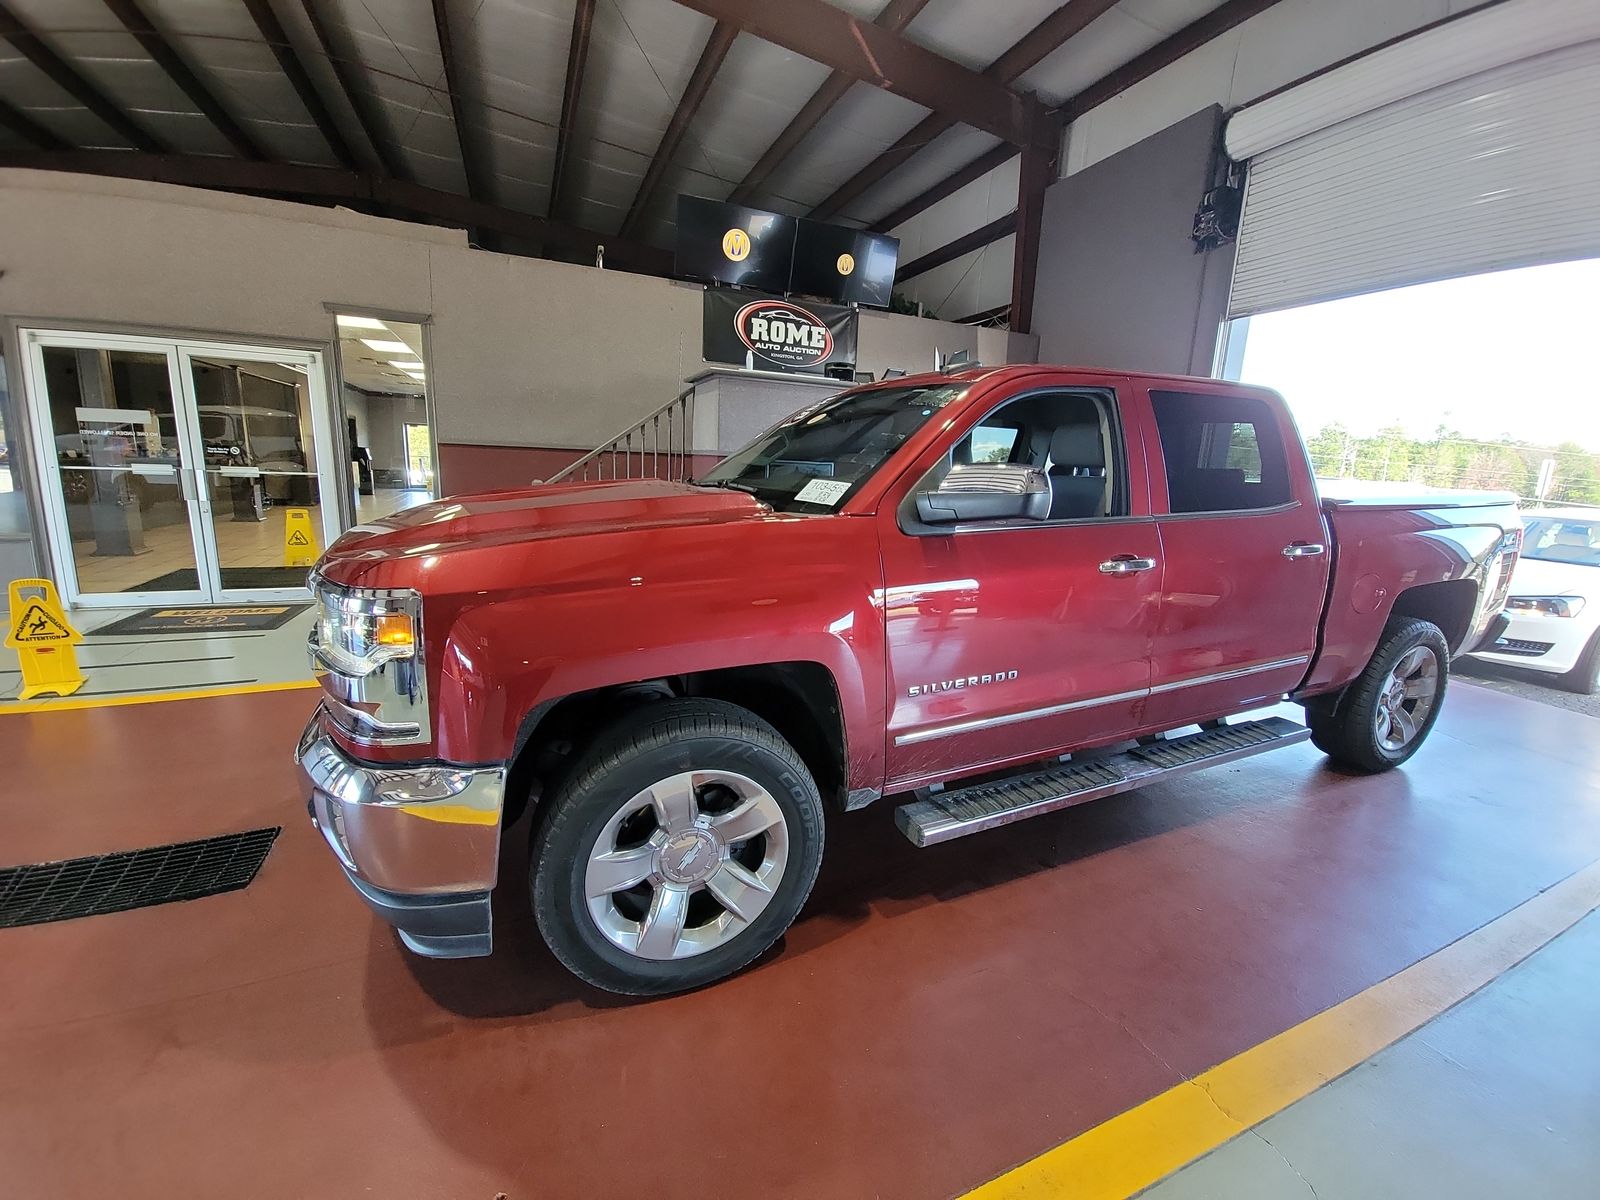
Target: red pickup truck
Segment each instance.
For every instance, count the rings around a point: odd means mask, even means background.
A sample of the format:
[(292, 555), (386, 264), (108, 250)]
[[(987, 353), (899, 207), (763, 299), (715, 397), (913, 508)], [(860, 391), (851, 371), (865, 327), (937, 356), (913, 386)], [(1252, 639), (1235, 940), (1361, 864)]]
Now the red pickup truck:
[[(903, 378), (852, 389), (789, 418), (690, 484), (648, 478), (555, 485), (444, 500), (353, 529), (328, 549), (313, 578), (320, 614), (310, 649), (325, 692), (296, 755), (312, 781), (311, 814), (356, 889), (416, 953), (441, 957), (488, 954), (502, 834), (531, 805), (531, 903), (543, 936), (566, 967), (602, 989), (647, 995), (694, 987), (733, 973), (770, 947), (796, 917), (819, 872), (825, 812), (851, 812), (893, 794), (899, 828), (923, 846), (1307, 739), (1358, 772), (1391, 769), (1415, 753), (1440, 713), (1452, 656), (1494, 639), (1522, 528), (1510, 495), (1320, 496), (1293, 422), (1276, 393), (1218, 381), (1035, 366)], [(1287, 699), (1305, 706), (1305, 726), (1277, 717), (1229, 720)]]

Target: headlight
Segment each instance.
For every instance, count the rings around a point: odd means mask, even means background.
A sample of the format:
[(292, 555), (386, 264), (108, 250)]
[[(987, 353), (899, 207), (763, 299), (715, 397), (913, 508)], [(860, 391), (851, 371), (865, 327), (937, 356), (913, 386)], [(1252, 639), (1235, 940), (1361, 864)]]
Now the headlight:
[(1582, 597), (1560, 596), (1513, 596), (1508, 599), (1507, 606), (1510, 610), (1523, 611), (1535, 611), (1558, 617), (1574, 617), (1582, 611), (1585, 601)]
[(363, 678), (388, 662), (415, 658), (421, 638), (421, 594), (407, 589), (384, 590), (339, 588), (320, 583), (316, 590), (319, 605), (318, 640), (321, 659), (337, 673)]

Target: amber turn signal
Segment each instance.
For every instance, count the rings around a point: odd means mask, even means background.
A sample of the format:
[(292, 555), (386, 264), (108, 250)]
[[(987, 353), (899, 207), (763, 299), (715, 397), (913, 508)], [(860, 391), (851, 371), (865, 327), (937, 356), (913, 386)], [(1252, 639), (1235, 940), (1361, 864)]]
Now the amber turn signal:
[(378, 615), (375, 636), (377, 645), (388, 647), (414, 647), (415, 637), (411, 617), (404, 613), (387, 613)]

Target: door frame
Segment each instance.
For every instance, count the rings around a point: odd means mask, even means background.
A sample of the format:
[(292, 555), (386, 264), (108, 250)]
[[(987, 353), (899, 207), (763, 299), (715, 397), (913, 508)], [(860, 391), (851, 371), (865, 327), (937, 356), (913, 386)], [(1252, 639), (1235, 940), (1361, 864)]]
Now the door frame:
[[(337, 316), (368, 317), (382, 321), (418, 325), (421, 331), (426, 382), (423, 389), (424, 411), (430, 434), (430, 451), (433, 480), (430, 498), (435, 501), (442, 498), (435, 378), (432, 344), (433, 315), (354, 304), (324, 302), (322, 306), (332, 328), (328, 363), (330, 395), (335, 400), (337, 448), (347, 471), (354, 449), (348, 437), (349, 410), (346, 404), (344, 370), (342, 359), (342, 339), (337, 322)], [(350, 507), (344, 518), (347, 528), (356, 523), (355, 500), (347, 486), (341, 490), (341, 504), (349, 503)]]
[[(17, 367), (30, 480), (30, 499), (39, 518), (38, 527), (65, 605), (77, 608), (123, 608), (175, 603), (222, 604), (307, 598), (307, 588), (223, 589), (205, 474), (192, 372), (186, 369), (190, 356), (230, 357), (243, 361), (296, 363), (306, 370), (313, 438), (320, 449), (314, 474), (318, 481), (323, 545), (335, 539), (348, 522), (342, 504), (329, 502), (331, 467), (326, 457), (333, 451), (326, 347), (290, 339), (274, 341), (141, 328), (136, 331), (110, 323), (102, 326), (86, 322), (31, 322), (12, 320), (8, 331), (18, 352)], [(161, 354), (165, 357), (183, 466), (178, 472), (188, 505), (190, 530), (201, 588), (158, 592), (87, 593), (80, 589), (60, 478), (43, 363), (43, 349), (53, 347)], [(331, 496), (342, 496), (343, 486), (332, 485)]]

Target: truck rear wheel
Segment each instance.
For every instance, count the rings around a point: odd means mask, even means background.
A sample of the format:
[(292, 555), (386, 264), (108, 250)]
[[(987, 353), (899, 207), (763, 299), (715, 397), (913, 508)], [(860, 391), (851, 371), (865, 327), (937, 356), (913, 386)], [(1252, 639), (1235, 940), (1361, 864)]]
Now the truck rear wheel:
[(536, 922), (553, 953), (572, 973), (604, 990), (633, 995), (663, 994), (695, 988), (736, 972), (771, 946), (793, 922), (815, 882), (823, 849), (823, 810), (815, 781), (791, 746), (766, 722), (734, 704), (705, 699), (673, 699), (639, 709), (597, 740), (554, 794), (534, 833), (530, 888)]
[(1417, 618), (1391, 617), (1371, 661), (1339, 696), (1312, 702), (1306, 710), (1313, 743), (1336, 763), (1366, 772), (1382, 772), (1404, 763), (1423, 743), (1438, 717), (1449, 677), (1449, 650), (1442, 631), (1432, 623)]

